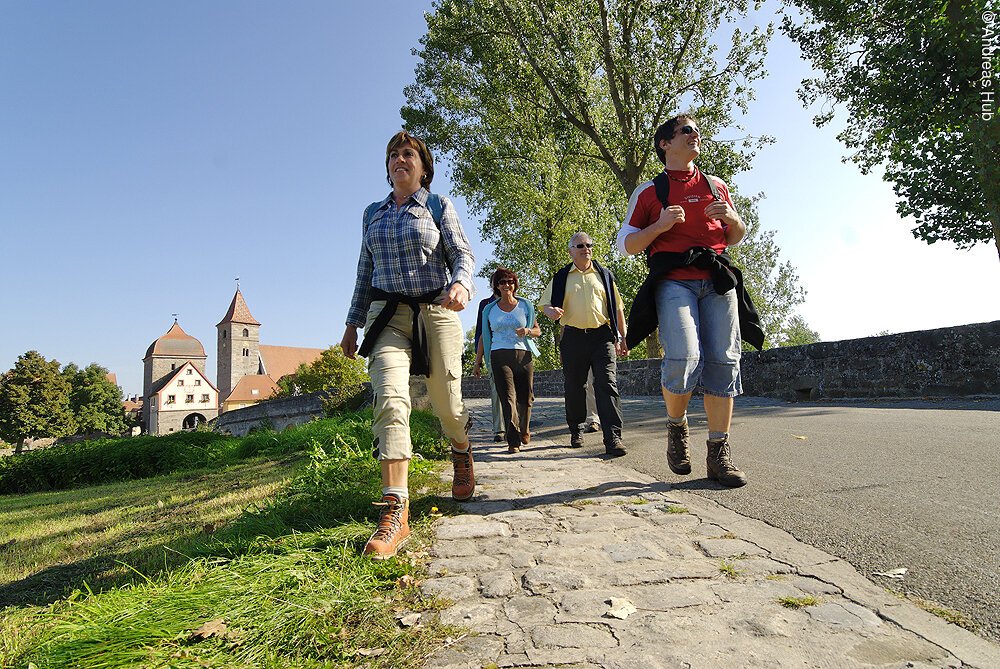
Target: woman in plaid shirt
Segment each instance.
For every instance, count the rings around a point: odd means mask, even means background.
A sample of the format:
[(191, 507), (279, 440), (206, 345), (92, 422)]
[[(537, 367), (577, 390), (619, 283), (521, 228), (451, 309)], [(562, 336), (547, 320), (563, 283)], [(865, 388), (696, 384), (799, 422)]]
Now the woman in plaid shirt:
[[(471, 445), (468, 438), (469, 415), (463, 404), (461, 390), (461, 358), (464, 336), (457, 312), (465, 308), (473, 292), (474, 257), (451, 200), (428, 192), (434, 174), (433, 157), (423, 141), (402, 130), (391, 139), (386, 149), (386, 172), (392, 191), (385, 199), (371, 204), (364, 213), (362, 241), (355, 288), (341, 347), (350, 359), (359, 354), (367, 357), (375, 400), (373, 430), (381, 467), (383, 490), (381, 518), (364, 551), (374, 559), (392, 558), (409, 537), (407, 473), (412, 451), (409, 429), (410, 408), (409, 375), (426, 373), (428, 394), (434, 410), (451, 442), (454, 471), (453, 496), (457, 501), (472, 498), (475, 486)], [(362, 326), (366, 333), (359, 350), (357, 331)]]

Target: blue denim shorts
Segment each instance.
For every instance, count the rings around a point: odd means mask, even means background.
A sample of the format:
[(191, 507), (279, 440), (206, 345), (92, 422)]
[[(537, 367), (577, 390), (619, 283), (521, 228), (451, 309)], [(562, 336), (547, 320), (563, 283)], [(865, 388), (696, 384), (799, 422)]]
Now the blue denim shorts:
[(734, 397), (742, 393), (742, 387), (739, 367), (741, 351), (736, 291), (732, 289), (723, 295), (716, 294), (711, 280), (674, 280), (666, 279), (657, 284), (655, 295), (659, 329), (659, 339), (664, 355), (661, 365), (661, 385), (670, 392), (677, 394), (687, 394), (699, 388), (706, 394), (722, 397)]

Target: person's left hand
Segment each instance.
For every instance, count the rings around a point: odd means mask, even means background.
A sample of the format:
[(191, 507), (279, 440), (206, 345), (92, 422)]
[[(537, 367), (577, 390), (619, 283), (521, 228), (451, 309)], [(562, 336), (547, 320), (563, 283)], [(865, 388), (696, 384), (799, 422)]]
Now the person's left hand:
[(520, 328), (516, 328), (515, 333), (518, 337), (523, 337), (527, 336), (528, 332), (528, 329), (524, 327), (518, 327)]
[(615, 345), (616, 352), (618, 356), (623, 357), (627, 357), (629, 353), (629, 350), (626, 343), (624, 338), (621, 338)]
[(734, 209), (726, 202), (721, 200), (717, 200), (708, 205), (705, 210), (705, 213), (708, 218), (721, 220), (728, 225), (736, 224), (739, 219)]
[(467, 289), (459, 283), (454, 283), (450, 287), (442, 304), (444, 308), (455, 311), (460, 311), (464, 309), (468, 302), (469, 298), (469, 293)]

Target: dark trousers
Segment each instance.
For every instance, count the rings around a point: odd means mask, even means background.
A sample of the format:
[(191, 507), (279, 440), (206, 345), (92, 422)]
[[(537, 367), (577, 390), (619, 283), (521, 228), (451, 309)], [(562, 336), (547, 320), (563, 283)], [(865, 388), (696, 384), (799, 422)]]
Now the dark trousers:
[(530, 432), (529, 428), (531, 409), (533, 402), (533, 365), (531, 352), (525, 350), (507, 349), (491, 350), (491, 367), (498, 397), (500, 402), (508, 446), (520, 448), (522, 435)]
[(598, 414), (602, 428), (605, 447), (612, 446), (621, 435), (623, 421), (620, 397), (617, 387), (616, 358), (613, 333), (608, 325), (601, 328), (584, 330), (566, 326), (563, 332), (560, 348), (564, 379), (566, 418), (571, 433), (576, 434), (582, 430), (587, 416), (586, 395), (586, 385), (589, 371), (593, 369), (594, 383), (594, 392)]

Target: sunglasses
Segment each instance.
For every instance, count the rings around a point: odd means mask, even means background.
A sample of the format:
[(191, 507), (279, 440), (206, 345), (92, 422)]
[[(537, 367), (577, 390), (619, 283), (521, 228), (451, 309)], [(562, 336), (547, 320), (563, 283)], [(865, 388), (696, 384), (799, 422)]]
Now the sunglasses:
[(593, 243), (580, 243), (575, 245), (575, 248), (580, 249), (588, 248), (592, 248), (593, 247)]
[(515, 282), (511, 280), (501, 280), (497, 282), (498, 287), (499, 286), (509, 285), (511, 286), (515, 285)]
[(680, 132), (686, 135), (690, 135), (696, 133), (700, 134), (697, 128), (691, 125), (686, 125), (680, 128)]

